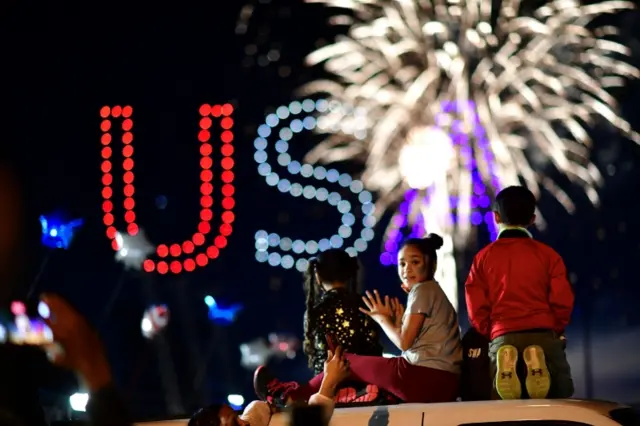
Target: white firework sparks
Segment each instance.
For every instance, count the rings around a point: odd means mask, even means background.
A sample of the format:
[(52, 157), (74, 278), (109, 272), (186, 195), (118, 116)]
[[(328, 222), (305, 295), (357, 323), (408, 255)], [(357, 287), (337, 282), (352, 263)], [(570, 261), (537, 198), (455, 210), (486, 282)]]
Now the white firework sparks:
[[(305, 0), (309, 3), (323, 3), (349, 12), (335, 16), (332, 23), (349, 26), (348, 34), (308, 55), (308, 65), (323, 64), (336, 78), (312, 82), (301, 89), (304, 94), (326, 94), (335, 107), (318, 122), (330, 136), (307, 155), (309, 162), (334, 162), (353, 159), (364, 161), (363, 183), (380, 195), (378, 215), (401, 199), (408, 187), (420, 190), (410, 205), (409, 219), (421, 216), (430, 232), (441, 232), (447, 237), (445, 263), (439, 261), (440, 279), (448, 281), (444, 287), (453, 302), (457, 301), (453, 244), (467, 244), (472, 230), (470, 219), (477, 202), (478, 182), (493, 191), (500, 185), (525, 183), (538, 197), (543, 188), (551, 193), (571, 212), (575, 208), (567, 195), (539, 170), (548, 163), (581, 187), (595, 205), (598, 201), (597, 187), (602, 183), (601, 175), (589, 158), (592, 142), (586, 130), (599, 116), (639, 143), (640, 137), (617, 113), (617, 102), (607, 90), (623, 86), (627, 79), (639, 77), (639, 71), (626, 61), (631, 51), (617, 40), (618, 28), (610, 26), (591, 29), (593, 19), (603, 14), (612, 14), (635, 8), (632, 2), (612, 0), (584, 6), (577, 0), (551, 0), (527, 16), (521, 12), (521, 0), (503, 0), (492, 23), (492, 0)], [(398, 228), (393, 219), (389, 229)]]

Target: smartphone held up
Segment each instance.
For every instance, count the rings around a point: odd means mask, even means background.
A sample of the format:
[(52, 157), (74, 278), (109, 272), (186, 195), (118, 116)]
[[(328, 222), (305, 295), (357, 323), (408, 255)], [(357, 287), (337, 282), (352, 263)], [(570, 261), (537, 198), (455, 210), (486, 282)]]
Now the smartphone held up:
[(25, 303), (20, 301), (13, 301), (10, 306), (10, 310), (4, 310), (0, 312), (0, 343), (5, 343), (17, 345), (30, 345), (39, 346), (51, 343), (53, 342), (53, 333), (44, 320), (49, 318), (50, 312), (49, 308), (44, 302), (40, 301), (35, 312), (30, 312)]

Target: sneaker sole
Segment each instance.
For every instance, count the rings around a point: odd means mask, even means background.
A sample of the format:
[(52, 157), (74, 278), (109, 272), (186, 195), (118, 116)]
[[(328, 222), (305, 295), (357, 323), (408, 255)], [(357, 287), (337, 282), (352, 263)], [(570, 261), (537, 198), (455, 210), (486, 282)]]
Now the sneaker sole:
[(354, 403), (369, 403), (375, 401), (379, 396), (379, 390), (378, 386), (369, 384), (366, 388), (363, 395), (361, 395), (354, 399)]
[(358, 390), (352, 387), (344, 388), (339, 389), (334, 399), (335, 403), (341, 406), (360, 405), (376, 401), (380, 397), (379, 388), (375, 385), (368, 384), (365, 389)]
[(545, 399), (549, 392), (551, 381), (550, 376), (546, 362), (544, 351), (540, 346), (534, 345), (525, 348), (523, 355), (527, 370), (527, 377), (525, 383), (526, 388), (530, 398), (533, 399)]
[(516, 369), (518, 357), (518, 351), (514, 346), (506, 345), (500, 348), (497, 353), (497, 371), (495, 380), (496, 390), (501, 399), (506, 400), (520, 399), (522, 391), (521, 383), (517, 375)]

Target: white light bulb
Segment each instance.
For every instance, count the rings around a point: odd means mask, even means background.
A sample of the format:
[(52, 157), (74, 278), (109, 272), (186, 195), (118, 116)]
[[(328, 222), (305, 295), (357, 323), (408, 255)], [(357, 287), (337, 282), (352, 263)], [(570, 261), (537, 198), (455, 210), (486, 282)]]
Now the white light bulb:
[(141, 322), (141, 329), (143, 333), (149, 333), (152, 331), (153, 327), (153, 325), (150, 319), (148, 318), (143, 318), (143, 320)]
[(30, 321), (27, 315), (20, 315), (15, 317), (15, 322), (16, 326), (19, 331), (23, 331), (28, 329), (30, 326)]
[(441, 130), (435, 127), (423, 127), (412, 130), (408, 136), (408, 141), (402, 148), (398, 159), (400, 172), (409, 187), (416, 189), (426, 189), (438, 180), (446, 178), (446, 174), (455, 155), (452, 139)]
[(69, 403), (73, 411), (86, 412), (86, 406), (89, 400), (89, 395), (86, 393), (75, 393), (69, 397)]
[(245, 401), (243, 396), (241, 395), (235, 394), (232, 394), (228, 395), (227, 400), (228, 401), (230, 405), (234, 406), (239, 407), (243, 406)]
[(42, 319), (48, 319), (50, 316), (50, 309), (46, 303), (42, 301), (40, 301), (37, 308), (38, 313)]

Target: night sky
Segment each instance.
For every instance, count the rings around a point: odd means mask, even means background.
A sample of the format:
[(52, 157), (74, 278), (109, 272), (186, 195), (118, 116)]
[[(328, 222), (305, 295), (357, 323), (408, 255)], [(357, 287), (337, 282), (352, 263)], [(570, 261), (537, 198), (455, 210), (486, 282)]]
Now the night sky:
[[(158, 369), (167, 362), (161, 354), (171, 354), (182, 408), (186, 413), (209, 401), (220, 401), (232, 392), (252, 398), (251, 373), (240, 366), (238, 345), (273, 332), (301, 334), (304, 308), (301, 273), (255, 261), (254, 234), (261, 228), (303, 240), (329, 237), (340, 226), (340, 216), (329, 205), (280, 193), (257, 173), (253, 142), (266, 114), (296, 99), (295, 89), (323, 72), (302, 66), (305, 55), (337, 34), (326, 22), (330, 14), (322, 7), (281, 0), (270, 3), (216, 2), (179, 2), (138, 6), (113, 3), (83, 6), (41, 2), (6, 8), (1, 15), (3, 82), (1, 91), (3, 144), (14, 144), (29, 198), (31, 280), (48, 252), (38, 242), (37, 215), (59, 209), (86, 220), (70, 251), (51, 253), (38, 289), (58, 292), (71, 300), (103, 332), (117, 379), (138, 416), (158, 416), (168, 412)], [(535, 236), (556, 248), (565, 259), (578, 298), (573, 321), (568, 331), (570, 360), (573, 367), (578, 395), (640, 403), (640, 368), (634, 355), (640, 348), (640, 312), (638, 308), (637, 263), (640, 253), (638, 217), (640, 182), (640, 148), (603, 125), (594, 130), (593, 158), (605, 177), (601, 206), (594, 209), (580, 191), (549, 171), (576, 201), (577, 213), (571, 217), (548, 193), (539, 201), (549, 227)], [(193, 233), (199, 221), (198, 108), (204, 103), (234, 105), (235, 212), (234, 230), (219, 257), (192, 273), (175, 276), (126, 272), (116, 263), (102, 223), (100, 108), (106, 105), (132, 105), (134, 110), (137, 221), (154, 243), (180, 241)], [(401, 293), (394, 269), (379, 264), (382, 224), (363, 257), (365, 285), (397, 296)], [(141, 313), (152, 303), (168, 303), (172, 320), (163, 338), (149, 343), (140, 334)], [(204, 296), (210, 294), (225, 303), (242, 303), (246, 309), (231, 327), (216, 327), (207, 318)], [(636, 105), (640, 92), (638, 81), (616, 95), (621, 100), (624, 116), (640, 129)], [(632, 30), (638, 26), (638, 15), (626, 14), (617, 22), (634, 50), (633, 64), (640, 65), (640, 45)], [(302, 354), (273, 368), (286, 379), (309, 377)], [(309, 132), (298, 135), (289, 153), (299, 161), (320, 138)], [(585, 383), (585, 344), (590, 338), (593, 383)], [(103, 308), (120, 279), (124, 287), (107, 318)], [(70, 380), (52, 391), (65, 397), (76, 390)], [(359, 164), (338, 164), (339, 171), (358, 174)], [(465, 279), (467, 265), (460, 265), (459, 280)], [(219, 216), (214, 215), (212, 226), (219, 226)], [(464, 257), (468, 265), (472, 252)]]

